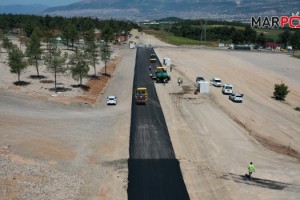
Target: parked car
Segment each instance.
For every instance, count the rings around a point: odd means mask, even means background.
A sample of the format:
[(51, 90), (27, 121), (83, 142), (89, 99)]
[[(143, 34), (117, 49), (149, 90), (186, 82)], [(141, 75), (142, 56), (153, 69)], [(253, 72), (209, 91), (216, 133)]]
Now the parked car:
[(198, 76), (197, 78), (196, 76), (196, 82), (204, 82), (206, 80), (202, 77)]
[(217, 87), (221, 87), (222, 83), (220, 78), (214, 77), (213, 78), (212, 77), (210, 81), (211, 83), (211, 84)]
[(117, 97), (115, 96), (108, 96), (107, 99), (107, 105), (117, 105)]
[(222, 93), (225, 94), (232, 94), (233, 92), (233, 85), (229, 84), (224, 84), (222, 89)]
[(229, 95), (229, 99), (234, 102), (240, 102), (240, 104), (243, 100), (243, 96), (245, 96), (243, 94), (233, 93)]

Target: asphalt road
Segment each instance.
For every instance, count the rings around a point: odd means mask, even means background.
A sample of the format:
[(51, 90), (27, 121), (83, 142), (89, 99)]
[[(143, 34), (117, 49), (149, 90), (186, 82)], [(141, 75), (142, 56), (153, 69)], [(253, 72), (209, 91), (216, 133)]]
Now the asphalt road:
[[(179, 163), (176, 159), (165, 120), (154, 85), (154, 81), (149, 78), (149, 67), (150, 63), (149, 58), (150, 54), (155, 52), (152, 48), (146, 48), (139, 47), (137, 50), (133, 90), (137, 87), (147, 87), (149, 97), (146, 105), (136, 105), (134, 98), (132, 100), (132, 108), (130, 134), (130, 150), (128, 186), (128, 199), (131, 200), (177, 200), (185, 200), (189, 198), (179, 165)], [(155, 66), (159, 64), (158, 62)]]

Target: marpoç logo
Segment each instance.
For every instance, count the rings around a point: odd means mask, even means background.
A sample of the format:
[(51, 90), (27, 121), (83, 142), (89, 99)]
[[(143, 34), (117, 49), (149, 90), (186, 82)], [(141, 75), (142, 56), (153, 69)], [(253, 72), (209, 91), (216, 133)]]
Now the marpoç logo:
[(288, 26), (291, 28), (300, 28), (300, 19), (299, 12), (295, 13), (292, 13), (292, 16), (288, 17), (289, 16), (283, 16), (277, 17), (279, 16), (266, 17), (268, 16), (262, 17), (251, 17), (251, 26), (254, 28), (264, 28), (279, 27), (284, 28), (282, 27)]

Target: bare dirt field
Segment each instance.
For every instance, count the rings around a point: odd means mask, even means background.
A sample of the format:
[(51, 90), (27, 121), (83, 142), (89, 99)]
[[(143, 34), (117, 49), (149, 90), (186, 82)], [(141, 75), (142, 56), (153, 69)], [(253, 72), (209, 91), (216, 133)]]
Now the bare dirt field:
[[(299, 79), (300, 71), (300, 60), (296, 59), (284, 54), (275, 54), (251, 52), (244, 52), (178, 48), (174, 49), (161, 48), (156, 50), (161, 60), (165, 57), (170, 57), (175, 65), (170, 73), (173, 80), (170, 84), (157, 86), (158, 93), (165, 115), (176, 154), (181, 161), (182, 169), (191, 199), (242, 199), (296, 199), (300, 198), (298, 177), (300, 172), (299, 168), (300, 154), (300, 113), (294, 109), (300, 103), (300, 83)], [(243, 103), (234, 103), (229, 100), (227, 95), (223, 95), (220, 88), (210, 86), (210, 94), (194, 94), (196, 87), (195, 76), (203, 76), (208, 80), (212, 77), (220, 77), (224, 83), (230, 83), (234, 85), (234, 91), (245, 94)], [(288, 85), (291, 92), (284, 103), (273, 100), (274, 84), (282, 82)], [(242, 176), (246, 173), (248, 164), (251, 160), (256, 166), (255, 177), (259, 178), (259, 184), (253, 184), (243, 180)], [(184, 83), (180, 88), (176, 83), (178, 77), (183, 77)], [(281, 189), (269, 189), (277, 187)]]
[[(152, 45), (159, 58), (170, 57), (174, 66), (170, 74), (172, 78), (168, 85), (156, 84), (157, 91), (166, 120), (176, 156), (179, 161), (187, 189), (192, 200), (207, 199), (300, 199), (300, 112), (294, 109), (300, 106), (300, 60), (285, 54), (231, 51), (176, 47), (166, 44), (149, 35), (132, 32), (140, 36), (136, 44)], [(0, 163), (0, 199), (108, 199), (112, 200), (127, 199), (127, 164), (129, 143), (130, 115), (132, 84), (135, 56), (135, 50), (123, 46), (114, 48), (114, 62), (110, 62), (112, 77), (102, 77), (94, 83), (86, 82), (92, 89), (88, 92), (70, 86), (77, 83), (66, 77), (60, 77), (59, 81), (66, 87), (73, 89), (66, 92), (54, 95), (49, 90), (50, 86), (40, 83), (40, 80), (33, 80), (28, 77), (34, 73), (34, 67), (20, 78), (31, 83), (26, 86), (16, 86), (12, 84), (17, 77), (9, 72), (5, 53), (0, 54)], [(195, 76), (203, 76), (207, 80), (214, 76), (221, 78), (223, 83), (230, 83), (234, 85), (234, 91), (245, 94), (243, 103), (233, 103), (221, 92), (221, 88), (210, 86), (210, 94), (194, 94), (196, 87)], [(290, 91), (285, 102), (275, 101), (272, 97), (274, 84), (282, 82), (288, 85)], [(250, 161), (254, 162), (256, 169), (253, 182), (244, 180), (243, 176), (247, 171), (247, 167)], [(105, 97), (109, 95), (117, 95), (119, 101), (117, 106), (106, 106)], [(183, 77), (183, 85), (177, 86), (177, 77)], [(52, 76), (42, 69), (47, 80), (53, 80)], [(91, 106), (78, 104), (78, 100), (82, 100)], [(56, 104), (55, 100), (63, 100), (64, 104)], [(99, 73), (104, 64), (99, 64), (97, 69)]]

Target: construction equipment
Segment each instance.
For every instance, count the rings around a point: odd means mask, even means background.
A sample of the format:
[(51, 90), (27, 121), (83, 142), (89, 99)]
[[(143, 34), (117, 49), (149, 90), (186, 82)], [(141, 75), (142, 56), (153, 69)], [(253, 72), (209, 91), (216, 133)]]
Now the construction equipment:
[(148, 99), (148, 93), (147, 88), (143, 87), (138, 87), (140, 88), (136, 88), (135, 95), (137, 105), (138, 104), (146, 104), (146, 103)]
[(162, 67), (157, 67), (155, 73), (155, 78), (157, 83), (165, 83), (169, 81), (171, 79), (167, 72), (167, 67), (165, 66), (160, 66)]
[(156, 63), (157, 59), (156, 54), (151, 54), (150, 57), (150, 62), (152, 63)]

